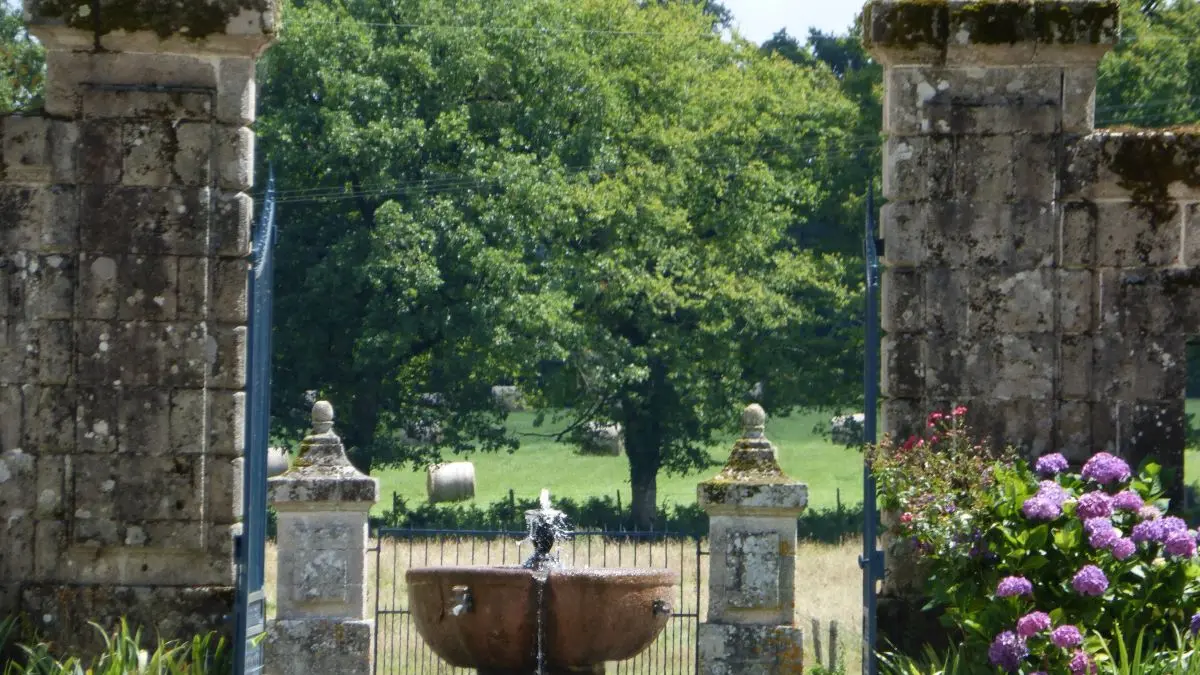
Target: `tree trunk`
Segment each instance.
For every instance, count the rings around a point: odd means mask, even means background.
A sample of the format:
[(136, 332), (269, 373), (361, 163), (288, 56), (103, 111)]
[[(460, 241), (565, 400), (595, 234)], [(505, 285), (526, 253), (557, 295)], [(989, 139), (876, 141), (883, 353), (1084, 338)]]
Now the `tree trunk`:
[(347, 447), (347, 455), (353, 465), (361, 472), (369, 475), (373, 464), (374, 440), (378, 423), (379, 409), (373, 387), (364, 387), (363, 391), (358, 392), (353, 401), (349, 417), (350, 428), (339, 431)]
[(637, 529), (648, 530), (655, 526), (657, 518), (657, 500), (656, 483), (658, 467), (646, 462), (635, 461), (631, 455), (630, 461), (632, 498), (631, 503), (631, 513), (634, 525)]

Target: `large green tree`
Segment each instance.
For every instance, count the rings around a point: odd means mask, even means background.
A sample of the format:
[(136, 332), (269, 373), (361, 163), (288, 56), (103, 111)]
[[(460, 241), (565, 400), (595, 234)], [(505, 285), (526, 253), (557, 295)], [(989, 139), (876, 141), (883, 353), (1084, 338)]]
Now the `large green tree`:
[[(348, 410), (342, 427), (361, 460), (425, 462), (445, 448), (505, 447), (501, 413), (489, 403), (489, 384), (515, 381), (546, 407), (569, 409), (576, 423), (597, 419), (623, 424), (639, 524), (653, 519), (657, 473), (706, 465), (713, 435), (729, 426), (754, 383), (765, 382), (765, 403), (775, 409), (845, 400), (857, 390), (856, 271), (840, 258), (797, 249), (785, 234), (829, 195), (824, 183), (858, 118), (827, 70), (803, 68), (713, 33), (714, 18), (695, 2), (636, 4), (621, 0), (535, 0), (517, 3), (435, 0), (355, 0), (288, 6), (283, 37), (264, 62), (260, 130), (263, 154), (275, 162), (282, 189), (275, 409), (300, 410), (299, 392), (316, 388)], [(399, 444), (394, 431), (418, 419), (441, 424), (441, 442), (416, 447)]]
[(40, 106), (44, 80), (44, 53), (40, 44), (29, 35), (24, 26), (21, 8), (3, 4), (0, 8), (0, 114), (32, 110)]

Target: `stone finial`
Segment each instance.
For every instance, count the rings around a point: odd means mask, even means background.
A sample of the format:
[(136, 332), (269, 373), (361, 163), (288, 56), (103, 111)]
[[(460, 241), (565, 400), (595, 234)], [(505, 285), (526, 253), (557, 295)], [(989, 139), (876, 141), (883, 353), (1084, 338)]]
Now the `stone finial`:
[(312, 431), (313, 436), (328, 433), (332, 430), (334, 418), (334, 411), (332, 405), (327, 401), (323, 400), (319, 400), (314, 403), (311, 411)]
[(765, 426), (767, 415), (764, 409), (761, 405), (755, 403), (747, 406), (742, 413), (743, 438), (763, 438), (765, 435)]

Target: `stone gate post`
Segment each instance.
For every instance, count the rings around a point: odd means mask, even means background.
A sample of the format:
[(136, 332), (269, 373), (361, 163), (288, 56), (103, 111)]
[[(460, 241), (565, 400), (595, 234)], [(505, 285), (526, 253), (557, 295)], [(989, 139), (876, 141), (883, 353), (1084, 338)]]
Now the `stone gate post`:
[(268, 497), (277, 514), (276, 619), (267, 626), (266, 672), (275, 675), (369, 675), (372, 671), (375, 622), (367, 618), (367, 512), (378, 500), (379, 480), (359, 473), (349, 462), (340, 439), (332, 429), (334, 416), (331, 404), (319, 400), (312, 408), (312, 427), (289, 471), (269, 479)]
[(802, 672), (803, 656), (802, 630), (796, 625), (794, 609), (797, 518), (807, 504), (807, 486), (788, 478), (779, 467), (774, 446), (765, 436), (766, 413), (757, 403), (746, 408), (742, 417), (744, 431), (723, 470), (714, 478), (698, 485), (698, 501), (709, 517), (710, 572), (707, 620), (699, 626), (700, 675), (761, 675)]
[(216, 629), (230, 631), (235, 581), (232, 533), (241, 519), (241, 487), (237, 459), (242, 454), (247, 277), (255, 108), (255, 57), (271, 43), (279, 25), (275, 0), (95, 2), (91, 0), (24, 0), (24, 18), (47, 52), (44, 110), (5, 117), (0, 162), (0, 616), (22, 611), (62, 651), (99, 646), (100, 636), (87, 622), (112, 627), (120, 616), (147, 628), (147, 638), (187, 638)]

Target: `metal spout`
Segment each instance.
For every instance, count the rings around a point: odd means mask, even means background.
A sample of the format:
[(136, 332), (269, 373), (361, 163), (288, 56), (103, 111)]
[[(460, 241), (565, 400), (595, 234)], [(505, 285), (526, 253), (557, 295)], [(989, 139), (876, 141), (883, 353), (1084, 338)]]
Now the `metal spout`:
[(470, 588), (466, 586), (452, 586), (453, 601), (454, 603), (450, 611), (453, 616), (459, 616), (473, 611), (473, 599)]
[(652, 609), (654, 616), (669, 616), (672, 612), (670, 604), (666, 601), (662, 600), (655, 600), (652, 605)]

